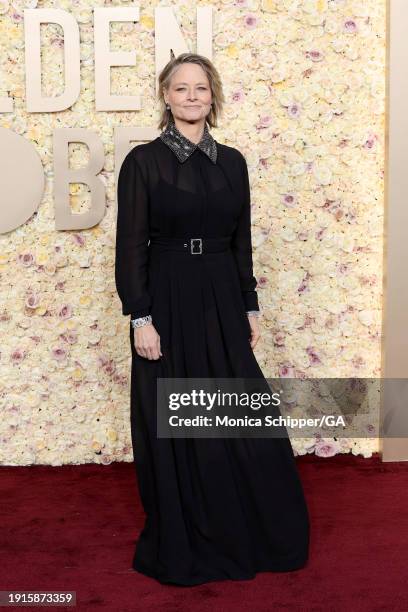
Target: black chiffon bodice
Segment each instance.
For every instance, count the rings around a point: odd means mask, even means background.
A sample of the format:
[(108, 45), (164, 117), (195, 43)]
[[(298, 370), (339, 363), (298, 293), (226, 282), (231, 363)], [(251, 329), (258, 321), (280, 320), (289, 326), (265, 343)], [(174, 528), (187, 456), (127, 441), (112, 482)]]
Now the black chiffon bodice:
[(250, 209), (250, 193), (248, 171), (245, 158), (237, 149), (218, 143), (216, 164), (201, 149), (196, 148), (186, 160), (181, 162), (170, 148), (159, 137), (152, 141), (135, 146), (125, 157), (120, 170), (118, 182), (118, 204), (115, 273), (117, 289), (123, 305), (123, 314), (136, 318), (150, 313), (151, 297), (148, 290), (149, 254), (149, 239), (157, 237), (231, 237), (231, 249), (236, 262), (239, 275), (244, 306), (247, 311), (259, 309), (256, 288), (257, 281), (253, 274)]

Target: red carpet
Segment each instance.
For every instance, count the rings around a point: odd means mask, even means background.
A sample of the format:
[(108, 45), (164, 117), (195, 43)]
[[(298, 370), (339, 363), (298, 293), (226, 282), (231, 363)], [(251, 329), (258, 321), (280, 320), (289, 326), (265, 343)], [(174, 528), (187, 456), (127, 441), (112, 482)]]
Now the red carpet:
[(299, 611), (354, 611), (386, 612), (408, 610), (407, 552), (408, 544), (408, 463), (382, 463), (379, 457), (368, 459), (346, 455), (323, 459), (310, 455), (297, 458), (311, 517), (311, 545), (309, 566), (303, 570), (281, 574), (261, 573), (252, 581), (211, 583), (192, 587), (164, 586), (133, 571), (131, 565), (135, 539), (142, 525), (143, 515), (137, 493), (133, 464), (118, 463), (108, 466), (91, 465), (54, 467), (42, 466), (18, 467), (0, 467), (1, 499), (1, 590), (76, 590), (77, 607), (60, 609), (160, 612), (218, 612), (294, 610)]

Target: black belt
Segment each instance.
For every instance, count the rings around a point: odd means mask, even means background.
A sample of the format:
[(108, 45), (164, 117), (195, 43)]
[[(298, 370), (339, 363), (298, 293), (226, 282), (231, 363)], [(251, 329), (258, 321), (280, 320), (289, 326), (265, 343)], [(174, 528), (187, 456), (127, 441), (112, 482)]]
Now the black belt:
[(212, 238), (186, 238), (164, 237), (151, 238), (149, 245), (152, 249), (164, 250), (162, 251), (171, 250), (185, 252), (192, 255), (219, 252), (227, 250), (230, 248), (231, 236), (226, 237)]

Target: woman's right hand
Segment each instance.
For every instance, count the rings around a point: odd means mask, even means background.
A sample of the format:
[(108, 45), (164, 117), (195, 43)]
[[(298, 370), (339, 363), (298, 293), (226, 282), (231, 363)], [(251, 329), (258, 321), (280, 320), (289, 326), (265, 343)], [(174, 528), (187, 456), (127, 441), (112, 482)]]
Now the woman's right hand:
[(134, 344), (137, 354), (150, 360), (158, 360), (162, 355), (160, 344), (160, 337), (152, 323), (148, 323), (148, 324), (135, 328), (134, 332)]

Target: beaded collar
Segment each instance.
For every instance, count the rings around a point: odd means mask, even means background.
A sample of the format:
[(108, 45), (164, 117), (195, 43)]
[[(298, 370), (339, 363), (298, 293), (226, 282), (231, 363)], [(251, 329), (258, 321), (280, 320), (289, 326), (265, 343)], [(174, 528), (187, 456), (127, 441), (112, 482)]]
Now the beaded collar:
[(177, 128), (172, 114), (170, 117), (166, 127), (159, 136), (175, 153), (180, 162), (184, 162), (193, 152), (198, 146), (209, 158), (215, 165), (217, 158), (217, 148), (215, 140), (211, 135), (208, 129), (207, 123), (205, 123), (203, 135), (199, 143), (194, 143), (184, 136)]

